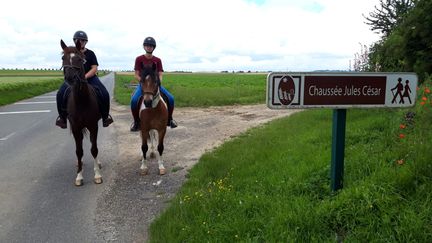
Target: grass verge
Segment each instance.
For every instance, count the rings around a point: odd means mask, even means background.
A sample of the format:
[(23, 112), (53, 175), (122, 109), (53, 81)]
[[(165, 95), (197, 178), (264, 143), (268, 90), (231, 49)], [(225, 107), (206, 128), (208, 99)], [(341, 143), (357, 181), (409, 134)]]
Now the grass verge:
[[(419, 97), (416, 107), (409, 109), (352, 109), (347, 112), (344, 188), (333, 194), (330, 189), (331, 110), (310, 110), (277, 120), (247, 132), (204, 155), (196, 166), (190, 170), (188, 180), (163, 214), (154, 221), (150, 228), (150, 242), (333, 242), (340, 240), (347, 242), (428, 242), (432, 237), (432, 167), (430, 162), (432, 118), (430, 80), (418, 91)], [(406, 117), (408, 111), (416, 113), (414, 118)]]

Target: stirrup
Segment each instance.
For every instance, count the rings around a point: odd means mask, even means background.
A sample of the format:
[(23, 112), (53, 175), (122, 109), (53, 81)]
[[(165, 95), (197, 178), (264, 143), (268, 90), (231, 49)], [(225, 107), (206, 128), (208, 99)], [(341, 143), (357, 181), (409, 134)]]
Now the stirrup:
[(103, 127), (108, 127), (112, 122), (113, 124), (113, 117), (112, 119), (111, 115), (107, 115), (109, 116), (105, 119), (103, 119)]
[(170, 129), (171, 128), (176, 128), (178, 126), (175, 120), (173, 119), (172, 118), (169, 122)]
[(135, 121), (131, 124), (130, 131), (133, 132), (138, 132), (140, 129), (140, 124), (139, 122), (135, 122)]
[(67, 127), (67, 121), (60, 116), (58, 116), (56, 120), (56, 126), (58, 126), (63, 129), (66, 129)]

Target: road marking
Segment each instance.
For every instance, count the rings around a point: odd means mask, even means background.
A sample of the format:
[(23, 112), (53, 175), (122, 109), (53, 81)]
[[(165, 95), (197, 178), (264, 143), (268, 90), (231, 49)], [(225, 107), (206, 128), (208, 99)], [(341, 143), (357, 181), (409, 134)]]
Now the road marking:
[(0, 115), (13, 114), (22, 114), (37, 113), (47, 113), (52, 111), (50, 110), (36, 110), (34, 111), (21, 111), (5, 112), (0, 112)]
[(39, 102), (18, 102), (14, 104), (18, 105), (22, 105), (35, 104), (52, 104), (57, 102), (55, 101), (41, 101)]
[(16, 133), (14, 132), (5, 137), (1, 138), (0, 137), (0, 141), (5, 141), (11, 137)]
[(43, 96), (33, 97), (36, 98), (56, 98), (56, 96), (52, 95), (54, 96)]

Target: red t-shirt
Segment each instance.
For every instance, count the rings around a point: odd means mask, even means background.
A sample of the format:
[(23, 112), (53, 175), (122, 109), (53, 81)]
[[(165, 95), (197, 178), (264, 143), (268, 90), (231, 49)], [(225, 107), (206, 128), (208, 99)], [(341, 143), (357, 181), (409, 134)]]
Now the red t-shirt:
[(154, 63), (156, 64), (156, 68), (157, 72), (163, 72), (163, 68), (161, 59), (155, 56), (152, 56), (152, 58), (148, 58), (144, 55), (143, 55), (136, 57), (134, 69), (136, 71), (141, 71), (143, 64), (146, 65), (151, 65)]

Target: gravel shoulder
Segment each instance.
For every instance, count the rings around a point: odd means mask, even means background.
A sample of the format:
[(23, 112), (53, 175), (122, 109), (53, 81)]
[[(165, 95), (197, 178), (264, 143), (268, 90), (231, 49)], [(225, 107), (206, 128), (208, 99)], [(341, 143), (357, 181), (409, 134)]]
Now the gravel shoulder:
[(112, 165), (113, 173), (112, 180), (105, 182), (109, 184), (103, 194), (98, 200), (98, 207), (96, 213), (95, 224), (101, 242), (145, 242), (148, 238), (147, 231), (150, 224), (168, 205), (170, 199), (174, 196), (186, 179), (186, 175), (191, 167), (198, 162), (199, 158), (206, 152), (252, 127), (258, 126), (271, 120), (289, 115), (299, 110), (270, 110), (264, 105), (231, 106), (202, 108), (175, 108), (174, 117), (180, 126), (174, 129), (168, 129), (165, 139), (164, 162), (167, 169), (167, 174), (162, 176), (158, 175), (157, 161), (149, 162), (149, 174), (145, 176), (140, 175), (139, 168), (142, 156), (141, 149), (141, 139), (139, 133), (131, 133), (129, 129), (132, 119), (129, 107), (112, 104), (111, 112), (115, 121), (112, 126), (116, 137), (120, 160)]

